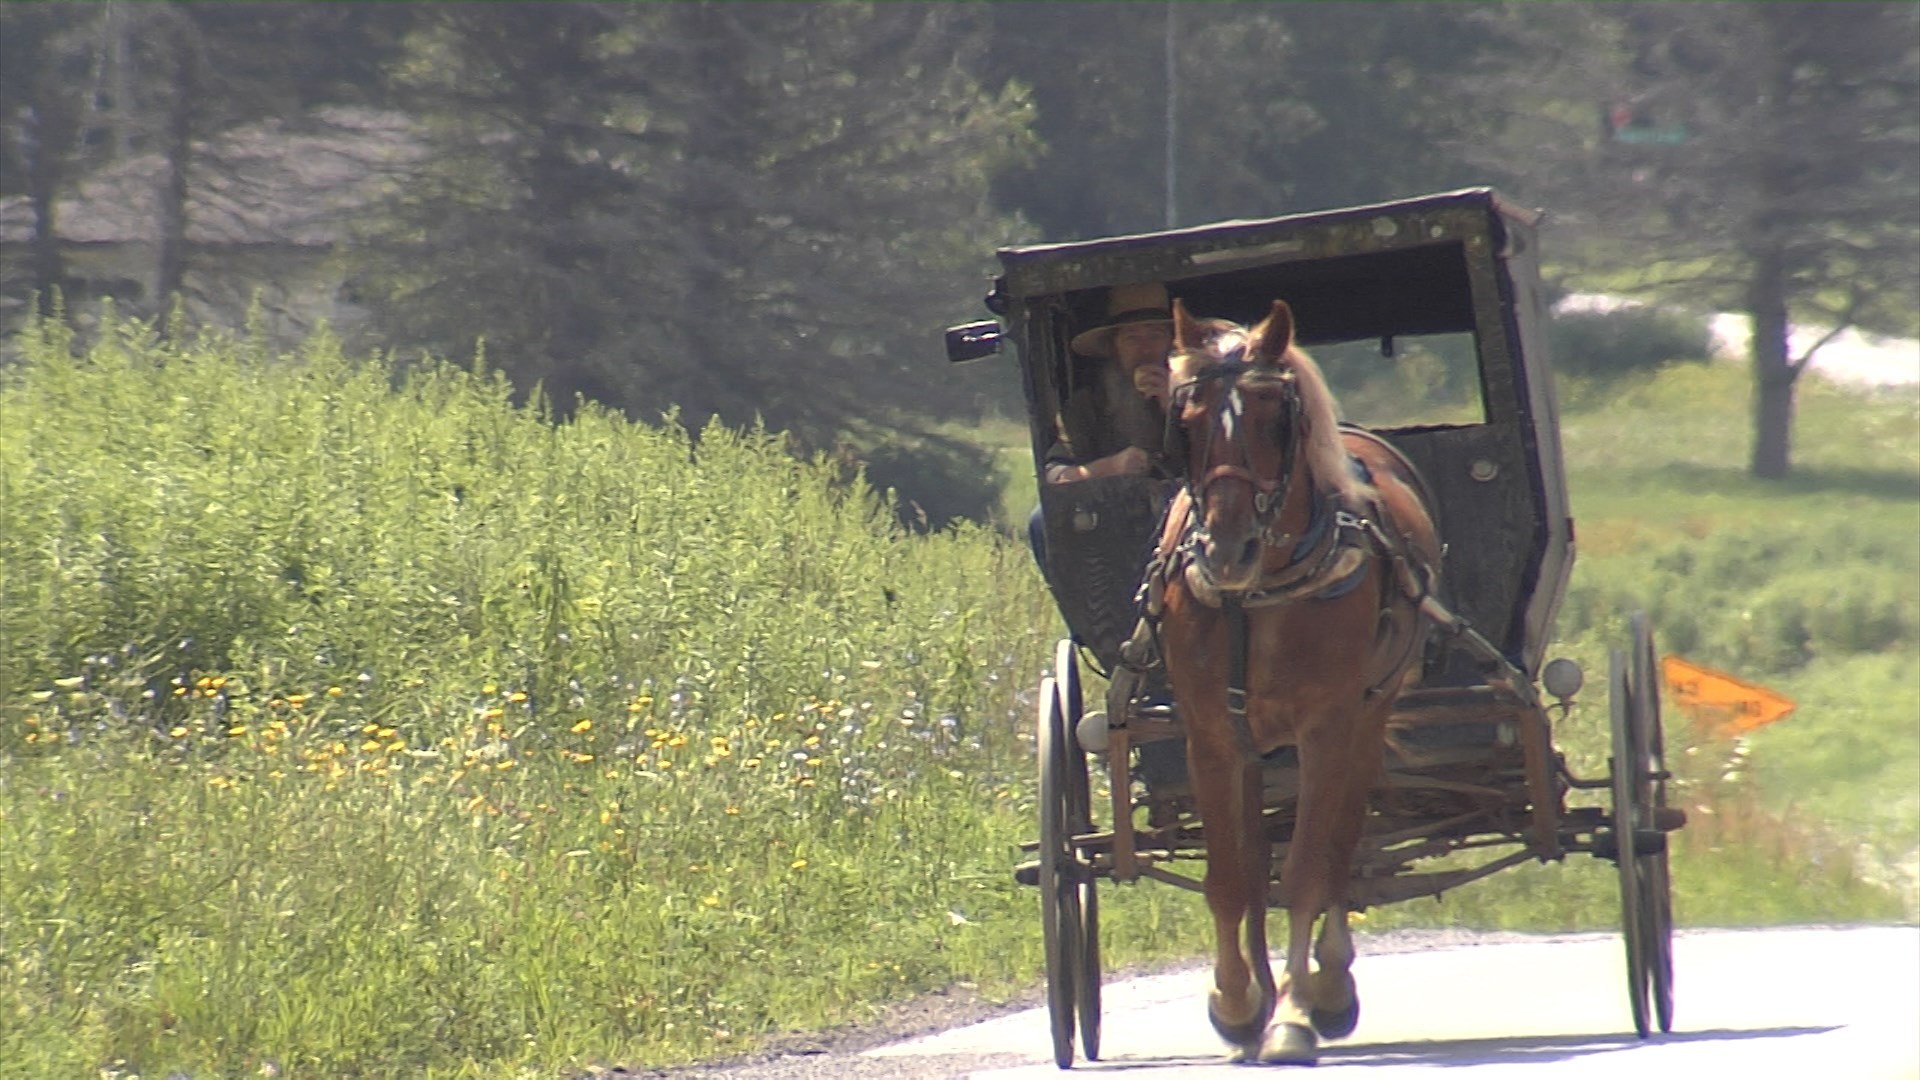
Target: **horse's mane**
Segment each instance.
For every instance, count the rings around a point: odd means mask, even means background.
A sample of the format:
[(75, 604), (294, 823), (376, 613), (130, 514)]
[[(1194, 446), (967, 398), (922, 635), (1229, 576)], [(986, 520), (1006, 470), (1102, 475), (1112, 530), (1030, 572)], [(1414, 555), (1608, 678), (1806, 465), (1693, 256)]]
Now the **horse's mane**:
[(1370, 484), (1363, 481), (1351, 466), (1339, 430), (1339, 411), (1337, 402), (1319, 365), (1301, 348), (1290, 345), (1281, 362), (1295, 372), (1295, 388), (1300, 400), (1305, 429), (1302, 435), (1302, 452), (1306, 457), (1309, 472), (1321, 491), (1336, 490), (1350, 509), (1357, 510), (1367, 505), (1374, 493)]

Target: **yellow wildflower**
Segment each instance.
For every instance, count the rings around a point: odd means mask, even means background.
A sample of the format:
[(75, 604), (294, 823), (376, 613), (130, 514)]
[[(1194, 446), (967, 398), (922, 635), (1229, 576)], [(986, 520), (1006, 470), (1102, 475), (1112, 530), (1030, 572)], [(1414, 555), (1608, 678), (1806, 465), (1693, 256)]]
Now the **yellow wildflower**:
[(592, 719), (584, 718), (575, 723), (571, 728), (572, 732), (578, 734), (588, 732), (592, 727)]

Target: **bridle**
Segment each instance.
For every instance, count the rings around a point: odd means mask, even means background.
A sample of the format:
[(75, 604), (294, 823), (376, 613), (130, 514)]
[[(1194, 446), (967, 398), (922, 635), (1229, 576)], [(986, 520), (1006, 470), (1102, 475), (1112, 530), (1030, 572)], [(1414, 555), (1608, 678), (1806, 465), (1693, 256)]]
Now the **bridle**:
[[(1231, 439), (1240, 461), (1214, 465), (1198, 478), (1188, 474), (1185, 484), (1193, 510), (1195, 539), (1206, 540), (1207, 496), (1214, 486), (1223, 481), (1245, 482), (1253, 491), (1254, 522), (1263, 545), (1280, 547), (1297, 538), (1277, 530), (1279, 516), (1287, 500), (1297, 451), (1295, 436), (1303, 409), (1294, 373), (1256, 366), (1246, 358), (1246, 345), (1241, 342), (1172, 390), (1168, 419), (1169, 430), (1166, 445), (1184, 447), (1185, 431), (1170, 430), (1182, 423), (1188, 405), (1205, 384), (1218, 381), (1227, 385), (1221, 401), (1210, 409), (1199, 460), (1212, 461), (1214, 438)], [(1278, 475), (1264, 478), (1254, 470), (1242, 423), (1244, 415), (1243, 381), (1279, 384), (1284, 390), (1274, 437), (1282, 455)]]

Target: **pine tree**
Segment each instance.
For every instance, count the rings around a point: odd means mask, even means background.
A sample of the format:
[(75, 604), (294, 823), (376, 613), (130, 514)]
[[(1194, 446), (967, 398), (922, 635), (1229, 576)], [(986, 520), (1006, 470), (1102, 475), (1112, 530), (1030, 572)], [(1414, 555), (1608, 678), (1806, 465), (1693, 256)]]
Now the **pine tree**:
[(367, 244), (367, 273), (385, 322), (409, 341), (459, 355), (484, 336), (489, 357), (525, 387), (538, 380), (562, 410), (577, 394), (651, 417), (675, 406), (693, 424), (710, 415), (826, 430), (847, 417), (954, 407), (934, 354), (940, 324), (971, 315), (996, 245), (1017, 238), (1019, 226), (987, 202), (987, 177), (1023, 151), (1022, 105), (1017, 96), (986, 94), (968, 73), (980, 14), (964, 7), (878, 4), (684, 5), (533, 4), (438, 7), (401, 71), (435, 148), (433, 169)]

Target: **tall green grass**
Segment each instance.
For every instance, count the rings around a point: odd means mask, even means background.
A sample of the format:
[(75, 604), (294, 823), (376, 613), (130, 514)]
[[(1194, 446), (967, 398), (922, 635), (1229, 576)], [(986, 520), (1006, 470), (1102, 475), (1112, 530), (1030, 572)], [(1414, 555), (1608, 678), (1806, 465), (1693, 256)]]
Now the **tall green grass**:
[[(1795, 699), (1800, 708), (1786, 720), (1752, 734), (1738, 746), (1744, 791), (1786, 828), (1823, 834), (1837, 851), (1858, 857), (1869, 875), (1894, 883), (1909, 919), (1920, 914), (1920, 654), (1920, 393), (1910, 388), (1867, 394), (1808, 378), (1800, 388), (1794, 434), (1796, 473), (1787, 483), (1758, 482), (1746, 474), (1748, 382), (1737, 366), (1684, 365), (1625, 382), (1568, 415), (1564, 430), (1582, 551), (1561, 626), (1571, 640), (1596, 639), (1614, 633), (1616, 613), (1638, 605), (1653, 614), (1662, 648), (1762, 683)], [(1701, 735), (1698, 752), (1712, 756), (1727, 749)], [(1669, 715), (1669, 723), (1686, 736), (1685, 717)]]
[(503, 382), (440, 365), (416, 370), (395, 386), (383, 364), (348, 361), (325, 339), (278, 360), (240, 340), (162, 346), (128, 326), (80, 359), (50, 330), (0, 389), (4, 664), (0, 753), (0, 1059), (37, 1075), (70, 1076), (121, 1060), (147, 1071), (248, 1072), (267, 1062), (304, 1075), (495, 1075), (595, 1059), (657, 1064), (741, 1047), (766, 1030), (855, 1018), (876, 1001), (965, 979), (1027, 979), (1037, 960), (1008, 870), (1030, 814), (1029, 694), (1056, 631), (1028, 555), (980, 528), (909, 536), (870, 491), (823, 462), (796, 461), (773, 434), (636, 425), (590, 409), (563, 426), (511, 407)]
[[(124, 326), (81, 358), (48, 329), (0, 388), (0, 1061), (31, 1077), (87, 1074), (541, 1076), (598, 1062), (644, 1067), (735, 1052), (772, 1032), (858, 1020), (887, 1001), (964, 981), (999, 996), (1033, 985), (1041, 967), (1036, 903), (1008, 872), (1033, 832), (1030, 696), (1059, 626), (1022, 544), (985, 528), (909, 534), (872, 492), (825, 461), (797, 460), (774, 434), (633, 424), (589, 408), (564, 426), (512, 406), (500, 381), (443, 365), (395, 376), (317, 339), (295, 357), (270, 357), (248, 340), (157, 341)], [(1697, 815), (1675, 860), (1681, 918), (1696, 923), (1900, 916), (1900, 897), (1854, 870), (1856, 836), (1889, 853), (1911, 841), (1911, 730), (1915, 555), (1911, 405), (1812, 395), (1801, 420), (1809, 479), (1785, 491), (1740, 480), (1731, 380), (1687, 370), (1645, 379), (1626, 400), (1578, 409), (1567, 428), (1584, 549), (1563, 625), (1566, 649), (1597, 673), (1632, 607), (1647, 606), (1700, 658), (1764, 677), (1802, 698), (1801, 714), (1735, 748), (1705, 742), (1681, 758)], [(1618, 916), (1609, 868), (1589, 861), (1505, 872), (1445, 899), (1376, 910), (1370, 925), (1611, 926)], [(1114, 963), (1197, 954), (1210, 932), (1198, 897), (1152, 884), (1106, 891), (1106, 947)], [(1604, 696), (1589, 694), (1555, 736), (1584, 772), (1604, 769)], [(1797, 602), (1757, 630), (1736, 614), (1776, 586)], [(1863, 577), (1860, 587), (1788, 590), (1779, 581), (1829, 570)]]

